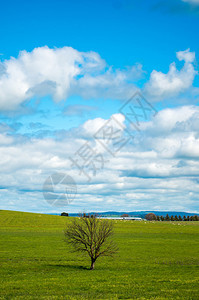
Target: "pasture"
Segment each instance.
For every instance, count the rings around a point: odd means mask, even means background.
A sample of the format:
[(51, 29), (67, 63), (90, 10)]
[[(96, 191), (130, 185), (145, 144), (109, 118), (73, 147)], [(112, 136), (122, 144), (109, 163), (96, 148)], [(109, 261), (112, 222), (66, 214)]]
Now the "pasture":
[(94, 271), (89, 271), (90, 261), (87, 257), (70, 251), (65, 242), (63, 232), (66, 223), (71, 221), (71, 217), (66, 217), (7, 211), (0, 211), (0, 299), (199, 299), (199, 222), (161, 222), (127, 221), (122, 220), (114, 221), (115, 227), (115, 233), (114, 238), (119, 248), (118, 254), (111, 258), (98, 258)]

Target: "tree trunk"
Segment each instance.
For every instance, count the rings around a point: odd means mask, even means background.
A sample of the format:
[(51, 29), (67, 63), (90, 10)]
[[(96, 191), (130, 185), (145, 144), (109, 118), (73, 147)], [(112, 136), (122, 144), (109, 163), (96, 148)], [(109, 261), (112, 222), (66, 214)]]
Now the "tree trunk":
[(94, 265), (95, 261), (93, 260), (91, 260), (91, 265), (90, 270), (94, 270)]

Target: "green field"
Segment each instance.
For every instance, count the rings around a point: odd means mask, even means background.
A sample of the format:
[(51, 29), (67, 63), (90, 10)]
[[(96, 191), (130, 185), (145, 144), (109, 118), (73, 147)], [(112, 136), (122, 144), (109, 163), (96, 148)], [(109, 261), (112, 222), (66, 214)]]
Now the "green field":
[(70, 252), (65, 243), (63, 232), (66, 222), (70, 222), (70, 218), (65, 217), (17, 212), (5, 211), (0, 211), (0, 299), (133, 299), (199, 299), (199, 222), (156, 222), (134, 221), (115, 221), (115, 239), (120, 251), (114, 258), (102, 258), (97, 261), (94, 272), (89, 270), (90, 262), (88, 258)]

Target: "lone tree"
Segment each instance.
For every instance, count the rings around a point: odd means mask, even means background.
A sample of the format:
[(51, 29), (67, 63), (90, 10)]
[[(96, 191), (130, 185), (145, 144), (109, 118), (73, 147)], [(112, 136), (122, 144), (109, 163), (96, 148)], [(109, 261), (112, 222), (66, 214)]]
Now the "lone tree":
[(110, 220), (98, 219), (96, 215), (88, 216), (83, 215), (78, 218), (74, 218), (70, 224), (66, 227), (65, 234), (66, 241), (74, 248), (74, 251), (86, 253), (90, 256), (91, 262), (90, 270), (94, 270), (94, 264), (98, 257), (103, 256), (111, 256), (116, 253), (117, 249), (116, 245), (113, 242), (110, 238), (113, 234), (113, 224)]

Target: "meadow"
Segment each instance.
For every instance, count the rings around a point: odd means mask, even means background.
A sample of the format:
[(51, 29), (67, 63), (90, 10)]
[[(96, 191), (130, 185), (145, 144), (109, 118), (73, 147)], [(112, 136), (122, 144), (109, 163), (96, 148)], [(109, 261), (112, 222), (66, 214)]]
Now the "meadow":
[(70, 251), (64, 240), (63, 231), (67, 222), (71, 221), (71, 217), (66, 217), (7, 211), (0, 211), (0, 299), (199, 299), (199, 222), (175, 222), (115, 221), (115, 234), (114, 239), (120, 249), (114, 258), (101, 258), (96, 262), (95, 271), (89, 271), (90, 263), (88, 258)]

